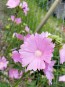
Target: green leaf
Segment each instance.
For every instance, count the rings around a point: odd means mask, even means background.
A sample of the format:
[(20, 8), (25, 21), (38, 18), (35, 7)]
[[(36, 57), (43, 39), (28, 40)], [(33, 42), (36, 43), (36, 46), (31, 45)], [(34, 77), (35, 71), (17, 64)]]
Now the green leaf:
[(8, 83), (0, 82), (0, 87), (10, 87), (10, 85)]

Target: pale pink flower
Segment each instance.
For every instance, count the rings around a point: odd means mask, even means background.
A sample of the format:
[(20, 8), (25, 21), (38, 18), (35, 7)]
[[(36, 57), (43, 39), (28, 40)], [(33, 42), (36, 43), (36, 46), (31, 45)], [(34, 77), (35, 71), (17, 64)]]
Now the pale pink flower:
[(15, 50), (15, 51), (12, 52), (12, 59), (13, 59), (15, 63), (20, 62), (21, 64), (22, 60), (20, 57), (20, 56), (19, 52)]
[(14, 33), (13, 36), (14, 38), (14, 36), (19, 39), (22, 40), (24, 40), (24, 36), (22, 34)]
[(7, 1), (6, 6), (8, 6), (8, 8), (14, 8), (18, 6), (19, 6), (20, 2), (20, 0), (8, 0), (8, 3)]
[(20, 24), (22, 22), (21, 18), (17, 18), (13, 15), (11, 15), (11, 20), (17, 24)]
[(27, 26), (25, 26), (25, 31), (29, 33), (30, 32), (30, 28)]
[(20, 3), (20, 7), (22, 8), (25, 15), (27, 15), (27, 13), (29, 10), (27, 2), (23, 1), (24, 2)]
[(24, 41), (26, 41), (26, 39), (30, 37), (30, 34), (26, 34), (28, 35), (24, 36)]
[(20, 72), (19, 73), (18, 69), (13, 69), (13, 68), (9, 70), (9, 78), (14, 79), (20, 79), (22, 77), (23, 73), (22, 71)]
[(42, 37), (47, 37), (51, 35), (51, 34), (47, 32), (43, 32), (42, 34), (41, 32)]
[(21, 19), (22, 18), (15, 18), (15, 21), (14, 21), (16, 24), (20, 24), (22, 22)]
[(60, 64), (63, 64), (65, 61), (65, 43), (59, 51), (60, 57)]
[(15, 17), (14, 15), (11, 15), (11, 19), (14, 23)]
[(59, 77), (59, 81), (65, 82), (65, 75)]
[(2, 57), (0, 57), (0, 70), (3, 70), (7, 68), (8, 62), (4, 56)]
[(36, 33), (35, 35), (30, 35), (30, 37), (26, 39), (26, 42), (25, 40), (23, 46), (22, 44), (20, 49), (19, 52), (21, 55), (22, 61), (22, 65), (23, 67), (27, 66), (27, 70), (32, 70), (36, 71), (38, 68), (38, 70), (45, 69), (46, 65), (44, 64), (52, 62), (51, 61), (52, 56), (53, 56), (52, 52), (54, 51), (54, 46), (55, 46), (50, 38), (44, 37), (43, 39), (42, 35)]
[(54, 78), (53, 71), (53, 67), (55, 63), (55, 61), (51, 61), (51, 63), (50, 64), (46, 64), (46, 68), (43, 70), (46, 76), (49, 81), (49, 85), (52, 84), (52, 79)]

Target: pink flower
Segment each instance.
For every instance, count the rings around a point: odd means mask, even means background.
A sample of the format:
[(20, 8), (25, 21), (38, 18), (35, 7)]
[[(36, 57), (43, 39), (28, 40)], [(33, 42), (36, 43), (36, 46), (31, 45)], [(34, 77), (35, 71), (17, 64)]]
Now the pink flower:
[(51, 34), (47, 32), (43, 32), (42, 34), (41, 32), (42, 37), (47, 37), (51, 35)]
[(61, 48), (59, 52), (60, 56), (60, 64), (63, 64), (65, 61), (65, 43), (62, 48)]
[(17, 7), (20, 3), (20, 0), (7, 0), (9, 1), (5, 4), (9, 7), (7, 8), (13, 8)]
[(5, 70), (3, 69), (7, 68), (7, 66), (8, 62), (4, 56), (2, 57), (0, 57), (0, 70)]
[(19, 55), (18, 51), (13, 51), (12, 54), (12, 59), (13, 59), (15, 63), (20, 62), (21, 64), (22, 61), (20, 57), (20, 53)]
[(22, 71), (20, 72), (19, 73), (18, 69), (10, 69), (9, 72), (9, 77), (12, 79), (20, 79), (22, 76), (23, 72)]
[(49, 84), (52, 84), (52, 79), (54, 78), (53, 71), (53, 67), (55, 63), (55, 61), (51, 61), (51, 63), (50, 64), (46, 64), (46, 68), (43, 70), (46, 76), (49, 81)]
[(26, 34), (28, 35), (24, 36), (24, 41), (26, 41), (26, 39), (30, 37), (30, 34)]
[(21, 19), (22, 18), (15, 18), (15, 22), (16, 24), (20, 24), (22, 22)]
[(59, 77), (59, 81), (65, 82), (65, 75)]
[(21, 40), (24, 40), (24, 36), (20, 34), (16, 33), (14, 33), (13, 36), (14, 38), (14, 36)]
[(27, 15), (27, 13), (29, 10), (27, 2), (23, 1), (20, 5), (20, 6), (23, 10), (24, 14)]
[(30, 35), (30, 37), (26, 39), (26, 42), (25, 40), (23, 46), (22, 44), (20, 49), (19, 52), (21, 55), (22, 61), (22, 65), (23, 67), (27, 66), (27, 70), (32, 70), (36, 71), (38, 69), (39, 70), (47, 68), (46, 67), (46, 65), (44, 64), (52, 62), (51, 61), (51, 59), (53, 55), (52, 53), (54, 49), (54, 44), (53, 44), (51, 39), (46, 37), (43, 38), (41, 34), (37, 34), (33, 35)]
[(15, 17), (14, 15), (11, 15), (11, 19), (14, 23)]
[(21, 18), (17, 18), (13, 15), (11, 15), (11, 20), (17, 24), (20, 24), (22, 22)]
[(25, 26), (25, 31), (29, 33), (30, 32), (30, 28), (27, 26)]

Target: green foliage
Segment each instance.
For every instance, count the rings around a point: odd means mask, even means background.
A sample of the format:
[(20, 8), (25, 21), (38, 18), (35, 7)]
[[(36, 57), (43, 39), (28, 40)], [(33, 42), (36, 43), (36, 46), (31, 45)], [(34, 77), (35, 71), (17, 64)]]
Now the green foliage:
[(40, 7), (45, 10), (47, 5), (47, 0), (36, 0), (37, 3), (39, 7)]
[(10, 85), (8, 83), (0, 82), (0, 87), (10, 87)]
[(57, 45), (57, 47), (62, 45), (62, 38), (56, 35), (51, 35), (50, 38), (52, 38), (53, 42)]
[(37, 82), (33, 81), (25, 85), (28, 87), (35, 87), (37, 85), (35, 83)]

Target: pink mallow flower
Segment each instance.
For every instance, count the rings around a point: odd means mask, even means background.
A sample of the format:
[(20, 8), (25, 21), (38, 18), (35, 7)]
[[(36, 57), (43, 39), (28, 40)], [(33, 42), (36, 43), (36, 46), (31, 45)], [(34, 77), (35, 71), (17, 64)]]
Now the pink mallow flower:
[(11, 15), (11, 19), (14, 23), (15, 17), (14, 15)]
[(22, 60), (20, 57), (20, 56), (19, 52), (15, 50), (15, 51), (12, 52), (12, 59), (13, 59), (15, 63), (20, 62), (21, 64)]
[(43, 32), (41, 35), (43, 36), (41, 37), (47, 37), (51, 35), (51, 34), (47, 32)]
[(65, 61), (65, 43), (59, 51), (60, 57), (60, 64), (63, 64)]
[(0, 57), (0, 70), (3, 70), (7, 68), (8, 62), (4, 56), (2, 57)]
[(30, 37), (30, 34), (26, 34), (28, 35), (24, 36), (24, 41), (26, 41), (26, 39)]
[(27, 26), (25, 26), (25, 31), (29, 33), (30, 32), (30, 28)]
[(54, 46), (55, 46), (50, 38), (45, 37), (43, 38), (41, 34), (37, 34), (37, 32), (34, 36), (33, 34), (31, 35), (30, 36), (30, 37), (26, 39), (26, 42), (25, 40), (23, 45), (21, 45), (19, 52), (21, 55), (22, 61), (22, 65), (23, 67), (27, 66), (27, 70), (32, 70), (36, 71), (38, 69), (39, 70), (47, 68), (46, 67), (46, 63), (48, 63), (48, 65), (51, 61), (52, 55), (53, 57)]
[(23, 1), (24, 2), (20, 3), (20, 7), (22, 8), (25, 15), (27, 15), (27, 13), (29, 10), (27, 2)]
[(13, 36), (14, 37), (18, 38), (20, 40), (24, 40), (24, 36), (22, 34), (14, 33)]
[(17, 24), (19, 25), (22, 21), (21, 18), (17, 18), (13, 15), (11, 15), (11, 20)]
[(54, 78), (53, 71), (53, 67), (55, 63), (55, 61), (51, 61), (51, 63), (50, 64), (46, 64), (46, 68), (43, 70), (46, 76), (49, 81), (49, 85), (53, 84), (52, 83), (52, 79)]
[(22, 71), (20, 72), (19, 73), (18, 69), (13, 69), (13, 68), (9, 70), (9, 78), (14, 79), (20, 79), (22, 77), (23, 73)]
[(22, 18), (15, 18), (15, 22), (16, 24), (20, 24), (22, 22), (21, 19)]
[(65, 82), (65, 75), (59, 77), (59, 81), (64, 82)]
[(19, 6), (20, 2), (20, 0), (8, 0), (8, 3), (7, 1), (6, 6), (8, 6), (8, 8), (14, 8), (18, 6)]

